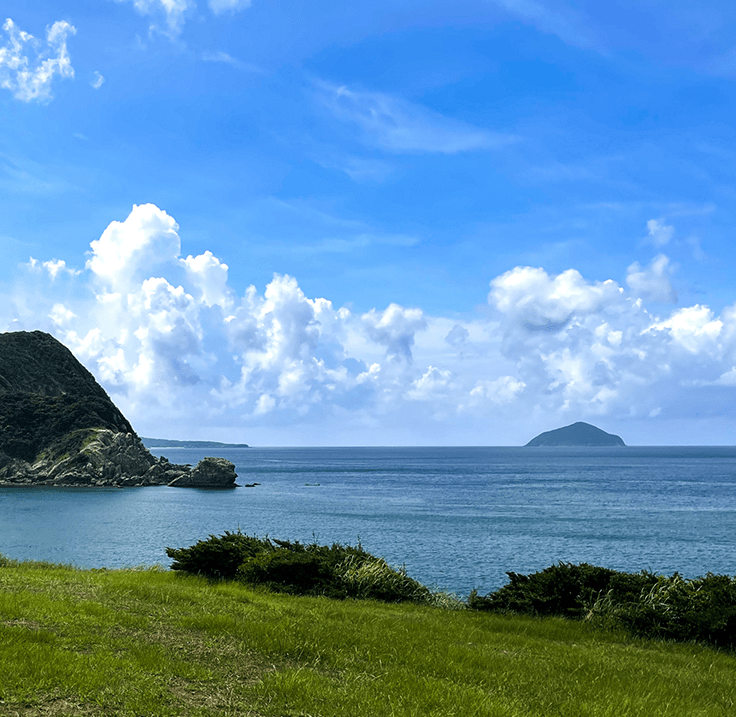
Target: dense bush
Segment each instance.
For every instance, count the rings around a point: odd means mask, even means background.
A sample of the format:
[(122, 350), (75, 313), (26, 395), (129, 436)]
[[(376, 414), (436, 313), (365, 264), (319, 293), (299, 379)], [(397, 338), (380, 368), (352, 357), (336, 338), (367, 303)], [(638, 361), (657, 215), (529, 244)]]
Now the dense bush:
[(543, 616), (561, 616), (578, 619), (584, 617), (601, 594), (611, 593), (617, 602), (637, 599), (643, 589), (648, 589), (656, 581), (656, 577), (648, 573), (629, 574), (586, 564), (559, 563), (541, 571), (527, 575), (508, 571), (509, 583), (498, 590), (485, 596), (479, 596), (475, 591), (469, 596), (468, 604), (472, 609), (519, 613)]
[(625, 628), (636, 635), (649, 638), (700, 642), (728, 649), (736, 649), (736, 578), (711, 574), (692, 580), (685, 579), (676, 573), (670, 577), (658, 576), (648, 572), (626, 573), (584, 564), (559, 563), (540, 572), (525, 575), (509, 572), (509, 583), (493, 593), (481, 597), (474, 591), (467, 600), (470, 609), (585, 619), (598, 626)]
[(275, 591), (301, 595), (322, 595), (335, 598), (375, 599), (390, 602), (431, 602), (431, 591), (407, 575), (404, 569), (396, 569), (367, 552), (360, 546), (304, 544), (299, 542), (264, 539), (228, 532), (219, 537), (212, 536), (188, 548), (175, 549), (167, 548), (167, 555), (174, 560), (171, 568), (216, 579), (236, 579), (248, 584), (263, 586)]
[(659, 577), (649, 589), (641, 592), (636, 600), (622, 601), (609, 594), (601, 596), (592, 607), (589, 617), (594, 623), (620, 625), (640, 636), (681, 641), (698, 641), (729, 649), (736, 649), (736, 579), (723, 575), (709, 574), (689, 581), (676, 573), (669, 577)]
[(170, 568), (174, 569), (215, 579), (230, 579), (234, 578), (240, 565), (247, 559), (274, 549), (273, 544), (267, 539), (260, 539), (245, 535), (239, 532), (233, 534), (227, 531), (221, 536), (210, 535), (207, 540), (200, 540), (193, 546), (178, 549), (166, 548), (167, 555), (174, 560)]

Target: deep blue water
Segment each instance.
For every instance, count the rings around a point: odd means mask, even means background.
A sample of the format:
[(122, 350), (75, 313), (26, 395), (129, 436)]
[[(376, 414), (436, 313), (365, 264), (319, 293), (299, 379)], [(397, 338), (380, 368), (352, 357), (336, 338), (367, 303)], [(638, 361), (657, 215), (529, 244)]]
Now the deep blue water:
[[(0, 553), (19, 559), (41, 559), (93, 567), (168, 563), (164, 547), (183, 547), (209, 535), (239, 529), (249, 534), (324, 543), (361, 541), (365, 548), (395, 564), (405, 564), (409, 574), (427, 584), (467, 595), (475, 587), (483, 594), (505, 583), (505, 571), (527, 572), (541, 569), (557, 561), (588, 562), (630, 572), (645, 569), (668, 574), (678, 570), (689, 578), (709, 572), (736, 574), (736, 447), (571, 449), (477, 448), (389, 448), (235, 449), (218, 453), (235, 462), (240, 483), (261, 482), (260, 487), (218, 491), (158, 487), (126, 489), (76, 488), (0, 488)], [(186, 449), (161, 450), (173, 462), (196, 463), (205, 453)]]

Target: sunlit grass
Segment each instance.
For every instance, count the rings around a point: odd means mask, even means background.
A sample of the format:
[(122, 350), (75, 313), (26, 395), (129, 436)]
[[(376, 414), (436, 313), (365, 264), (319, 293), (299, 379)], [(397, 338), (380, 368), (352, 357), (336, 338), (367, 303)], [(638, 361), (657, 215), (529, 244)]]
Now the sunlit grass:
[(0, 572), (0, 715), (56, 714), (318, 716), (523, 716), (730, 715), (736, 713), (736, 656), (697, 646), (651, 642), (565, 620), (512, 617), (408, 604), (390, 605), (367, 601), (337, 601), (281, 595), (155, 570), (85, 571), (45, 564), (9, 563)]

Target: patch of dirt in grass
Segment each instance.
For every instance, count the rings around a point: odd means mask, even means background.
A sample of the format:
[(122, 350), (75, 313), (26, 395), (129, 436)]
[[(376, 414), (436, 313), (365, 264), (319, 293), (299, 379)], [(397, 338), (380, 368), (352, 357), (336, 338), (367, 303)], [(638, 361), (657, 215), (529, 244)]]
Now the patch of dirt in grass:
[(182, 715), (194, 714), (206, 710), (219, 717), (263, 717), (262, 713), (255, 711), (245, 704), (242, 696), (245, 685), (236, 679), (233, 683), (221, 684), (214, 684), (207, 682), (192, 682), (179, 679), (172, 679), (169, 684), (169, 690), (174, 697)]
[(98, 705), (90, 705), (67, 699), (50, 699), (42, 704), (16, 703), (6, 703), (0, 700), (0, 717), (72, 717), (96, 717), (100, 715), (113, 714)]

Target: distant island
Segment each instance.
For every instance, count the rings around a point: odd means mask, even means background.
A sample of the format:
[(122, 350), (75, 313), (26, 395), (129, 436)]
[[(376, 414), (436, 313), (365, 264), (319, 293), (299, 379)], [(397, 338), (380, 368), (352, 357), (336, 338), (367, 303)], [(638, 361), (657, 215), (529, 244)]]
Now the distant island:
[(545, 432), (540, 434), (527, 443), (525, 447), (556, 446), (595, 446), (599, 447), (614, 446), (626, 446), (620, 436), (608, 433), (590, 424), (583, 422), (577, 422), (568, 426)]
[(201, 449), (218, 449), (249, 448), (249, 444), (239, 443), (234, 444), (212, 441), (186, 441), (145, 437), (141, 437), (141, 440), (147, 449), (172, 448)]

